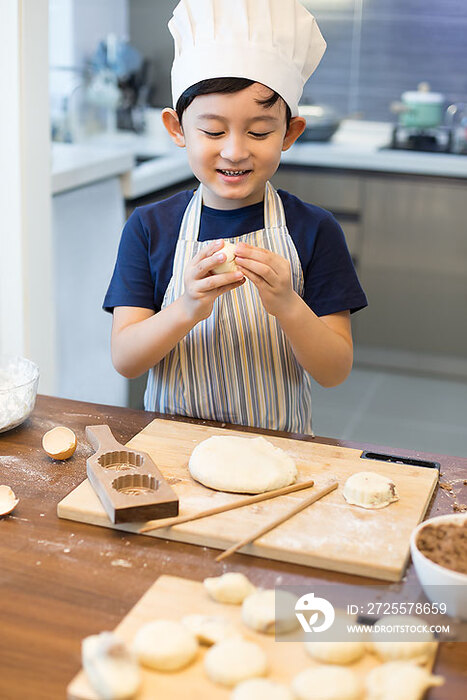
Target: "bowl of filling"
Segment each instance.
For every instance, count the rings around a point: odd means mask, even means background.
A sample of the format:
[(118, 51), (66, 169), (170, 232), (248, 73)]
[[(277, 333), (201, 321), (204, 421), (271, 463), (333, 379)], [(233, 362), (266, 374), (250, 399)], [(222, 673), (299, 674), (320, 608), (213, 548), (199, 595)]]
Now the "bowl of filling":
[(441, 612), (445, 611), (450, 616), (467, 620), (467, 513), (456, 513), (434, 517), (421, 523), (412, 531), (410, 544), (412, 560), (415, 570), (425, 594), (430, 601), (439, 605)]
[(0, 433), (11, 429), (21, 424), (31, 413), (35, 405), (39, 376), (39, 368), (35, 363), (23, 357), (17, 356), (0, 356)]

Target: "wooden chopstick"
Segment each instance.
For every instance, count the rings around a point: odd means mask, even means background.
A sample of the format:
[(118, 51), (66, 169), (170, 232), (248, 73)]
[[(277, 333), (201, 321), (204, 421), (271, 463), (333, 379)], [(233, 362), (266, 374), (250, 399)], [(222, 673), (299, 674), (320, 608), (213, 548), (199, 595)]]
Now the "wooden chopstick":
[(269, 499), (288, 494), (314, 486), (314, 480), (308, 480), (303, 482), (299, 482), (289, 486), (252, 496), (246, 497), (240, 500), (234, 502), (196, 513), (188, 515), (149, 521), (137, 531), (143, 533), (154, 530), (180, 524), (224, 512)]
[(333, 480), (325, 487), (317, 491), (310, 497), (302, 501), (296, 506), (285, 514), (276, 519), (226, 550), (216, 557), (215, 561), (220, 561), (227, 557), (245, 545), (250, 543), (281, 524), (313, 503), (337, 488), (339, 483)]

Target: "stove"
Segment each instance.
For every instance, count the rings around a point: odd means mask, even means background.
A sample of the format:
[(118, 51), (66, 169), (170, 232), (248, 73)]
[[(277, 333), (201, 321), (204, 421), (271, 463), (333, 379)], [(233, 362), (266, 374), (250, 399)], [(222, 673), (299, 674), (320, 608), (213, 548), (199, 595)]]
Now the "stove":
[(456, 152), (454, 148), (455, 135), (454, 131), (451, 127), (443, 126), (425, 129), (396, 125), (393, 129), (390, 144), (382, 148), (382, 150), (405, 150), (425, 152), (452, 153)]

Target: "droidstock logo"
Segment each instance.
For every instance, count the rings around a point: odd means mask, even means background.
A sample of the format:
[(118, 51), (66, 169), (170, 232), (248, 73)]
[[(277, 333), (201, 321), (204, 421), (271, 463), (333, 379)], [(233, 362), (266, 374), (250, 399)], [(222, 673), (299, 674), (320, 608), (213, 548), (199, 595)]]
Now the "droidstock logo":
[[(307, 593), (299, 598), (295, 605), (295, 614), (303, 629), (306, 633), (313, 632), (322, 632), (328, 630), (334, 622), (335, 616), (334, 606), (327, 600), (321, 597), (315, 597), (314, 593)], [(323, 613), (324, 619), (320, 625), (314, 624), (318, 621), (319, 613)], [(309, 615), (307, 620), (305, 614)]]

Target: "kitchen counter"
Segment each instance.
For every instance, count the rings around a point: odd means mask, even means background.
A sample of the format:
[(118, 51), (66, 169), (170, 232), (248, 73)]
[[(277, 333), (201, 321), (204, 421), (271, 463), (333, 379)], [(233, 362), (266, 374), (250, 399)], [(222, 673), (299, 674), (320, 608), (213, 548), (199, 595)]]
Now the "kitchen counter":
[[(80, 666), (80, 640), (89, 634), (113, 629), (160, 574), (171, 574), (198, 580), (223, 572), (224, 566), (213, 561), (217, 552), (207, 548), (147, 537), (57, 519), (56, 504), (85, 478), (85, 460), (92, 452), (84, 437), (85, 425), (108, 423), (118, 441), (124, 443), (156, 417), (155, 413), (39, 396), (32, 416), (21, 426), (0, 436), (0, 482), (11, 485), (20, 501), (14, 512), (1, 520), (0, 552), (2, 589), (0, 616), (2, 631), (0, 638), (0, 697), (4, 700), (57, 700), (65, 697), (65, 688)], [(342, 586), (382, 583), (374, 580), (236, 554), (229, 559), (227, 570), (243, 571), (257, 586), (272, 587), (278, 583), (307, 585), (335, 582)], [(467, 662), (467, 643), (442, 643), (434, 670), (445, 677), (446, 684), (427, 693), (428, 700), (443, 700), (464, 697)], [(79, 445), (73, 457), (63, 463), (50, 460), (41, 449), (41, 436), (57, 424), (64, 424), (76, 431)], [(384, 448), (316, 437), (316, 442), (377, 450), (439, 461), (444, 481), (465, 477), (467, 459)], [(453, 496), (438, 488), (426, 514), (433, 516), (452, 511)], [(410, 564), (402, 586), (420, 590), (413, 568)], [(314, 440), (308, 436), (293, 436), (305, 440)]]
[[(122, 194), (128, 201), (179, 183), (192, 177), (185, 150), (175, 146), (166, 138), (159, 139), (122, 131), (114, 134), (97, 135), (82, 144), (52, 144), (52, 191), (56, 193), (116, 174), (121, 175)], [(339, 129), (329, 142), (298, 142), (282, 155), (283, 165), (371, 172), (383, 172), (453, 178), (467, 178), (467, 155), (384, 150), (391, 138), (392, 124), (344, 119)], [(146, 162), (136, 164), (136, 157), (149, 158)]]

